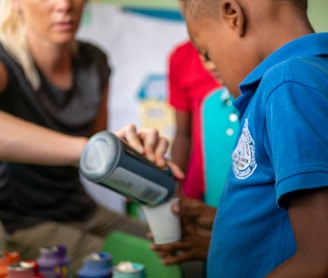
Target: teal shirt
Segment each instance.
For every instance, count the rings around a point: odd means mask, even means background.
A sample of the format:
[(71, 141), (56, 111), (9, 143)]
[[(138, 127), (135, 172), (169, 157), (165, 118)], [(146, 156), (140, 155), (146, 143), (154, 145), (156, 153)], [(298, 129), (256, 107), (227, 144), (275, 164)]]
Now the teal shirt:
[(212, 93), (203, 100), (202, 109), (202, 127), (204, 162), (205, 190), (204, 200), (206, 204), (213, 207), (217, 207), (220, 199), (227, 179), (227, 175), (231, 164), (232, 151), (236, 141), (239, 124), (238, 116), (236, 108), (232, 104), (233, 99), (226, 87), (224, 87)]

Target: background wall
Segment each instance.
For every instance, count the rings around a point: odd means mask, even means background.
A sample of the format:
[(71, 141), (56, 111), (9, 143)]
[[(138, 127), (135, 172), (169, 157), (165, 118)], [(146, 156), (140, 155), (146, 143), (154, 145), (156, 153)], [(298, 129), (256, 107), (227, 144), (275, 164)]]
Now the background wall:
[(328, 21), (327, 17), (328, 5), (328, 1), (326, 0), (310, 0), (308, 1), (309, 5), (308, 13), (311, 21), (315, 29), (319, 32), (324, 31), (328, 31)]
[(169, 9), (177, 9), (177, 6), (178, 0), (94, 0), (91, 2), (104, 2), (114, 4), (118, 4), (124, 6), (128, 6), (133, 7), (131, 6), (138, 7), (154, 8)]
[[(312, 23), (317, 31), (328, 31), (328, 22), (327, 18), (328, 4), (328, 0), (308, 0), (309, 6), (309, 15)], [(152, 8), (177, 9), (178, 0), (102, 0), (104, 2), (126, 6), (150, 7)], [(94, 0), (94, 2), (99, 2), (100, 0)]]
[[(308, 0), (309, 8), (309, 15), (312, 22), (317, 31), (328, 31), (328, 22), (327, 18), (328, 4), (328, 0)], [(177, 9), (178, 0), (103, 0), (103, 2), (120, 4), (121, 5), (136, 6), (145, 7), (173, 9)], [(102, 0), (98, 0), (99, 3)], [(97, 0), (94, 0), (95, 3)]]
[[(174, 130), (174, 124), (172, 111), (166, 104), (167, 86), (166, 82), (167, 60), (169, 53), (175, 46), (188, 38), (184, 22), (177, 8), (178, 0), (92, 0), (86, 7), (82, 26), (77, 35), (82, 39), (92, 41), (100, 46), (108, 55), (113, 71), (110, 80), (110, 96), (108, 105), (109, 111), (109, 130), (115, 130), (128, 123), (133, 123), (139, 126), (150, 126), (158, 128), (164, 136), (172, 138)], [(108, 190), (90, 183), (84, 180), (87, 189), (95, 199), (104, 205), (121, 212), (125, 211), (125, 201), (121, 196)], [(328, 9), (328, 0), (309, 0), (309, 17), (317, 31), (328, 31), (327, 13)]]

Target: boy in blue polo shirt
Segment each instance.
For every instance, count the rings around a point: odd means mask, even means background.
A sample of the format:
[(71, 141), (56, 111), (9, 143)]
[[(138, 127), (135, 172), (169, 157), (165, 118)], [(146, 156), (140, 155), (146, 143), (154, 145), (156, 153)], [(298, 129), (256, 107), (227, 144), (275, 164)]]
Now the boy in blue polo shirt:
[[(315, 33), (307, 17), (307, 0), (185, 0), (185, 17), (191, 40), (201, 54), (214, 62), (226, 86), (236, 99), (234, 103), (240, 114), (240, 131), (232, 156), (233, 162), (222, 198), (219, 204), (213, 227), (207, 269), (207, 277), (239, 278), (244, 277), (256, 278), (269, 277), (328, 277), (328, 91), (328, 33)], [(207, 211), (204, 205), (200, 203), (196, 209), (183, 200), (177, 213), (189, 219), (196, 229), (187, 229), (197, 234)], [(183, 260), (181, 253), (175, 259), (166, 253), (175, 249), (173, 244), (153, 247), (162, 255), (171, 257), (165, 261), (172, 263)], [(207, 226), (203, 228), (211, 229), (211, 221), (207, 220)]]

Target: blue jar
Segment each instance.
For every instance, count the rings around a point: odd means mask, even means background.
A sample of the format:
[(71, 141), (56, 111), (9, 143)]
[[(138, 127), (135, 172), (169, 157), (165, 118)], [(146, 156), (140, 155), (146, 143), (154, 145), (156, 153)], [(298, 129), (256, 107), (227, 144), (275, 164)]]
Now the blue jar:
[(112, 271), (113, 267), (112, 262), (112, 256), (108, 253), (93, 253), (86, 257), (85, 257), (83, 266), (78, 270), (78, 277), (81, 278), (107, 278), (112, 276)]

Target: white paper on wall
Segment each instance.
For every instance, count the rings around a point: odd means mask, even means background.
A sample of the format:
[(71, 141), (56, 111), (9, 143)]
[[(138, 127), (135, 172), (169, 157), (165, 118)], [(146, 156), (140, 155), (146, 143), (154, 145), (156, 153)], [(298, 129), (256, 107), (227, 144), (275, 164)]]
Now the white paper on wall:
[[(110, 83), (108, 107), (109, 111), (108, 120), (109, 124), (108, 129), (113, 131), (127, 124), (134, 123), (137, 127), (146, 126), (156, 127), (166, 136), (173, 136), (174, 126), (172, 112), (166, 103), (167, 87), (166, 83), (168, 54), (176, 45), (186, 40), (188, 36), (184, 22), (180, 20), (173, 20), (144, 15), (127, 11), (116, 5), (103, 3), (89, 3), (86, 8), (84, 21), (78, 33), (79, 38), (93, 42), (99, 46), (108, 54), (110, 63), (113, 71), (110, 79)], [(121, 212), (125, 211), (125, 200), (116, 193), (85, 182), (87, 189), (101, 204)]]

